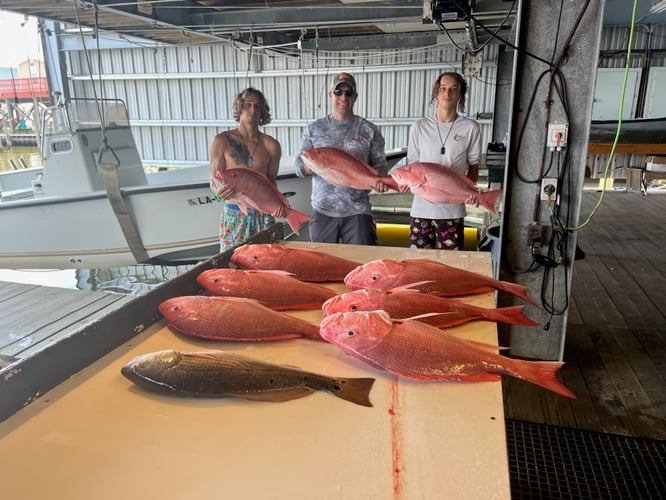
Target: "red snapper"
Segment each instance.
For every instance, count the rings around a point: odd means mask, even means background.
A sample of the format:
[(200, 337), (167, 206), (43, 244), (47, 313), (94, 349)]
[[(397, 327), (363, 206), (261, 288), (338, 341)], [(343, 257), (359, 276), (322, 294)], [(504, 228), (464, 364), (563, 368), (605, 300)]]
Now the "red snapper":
[(445, 331), (417, 321), (407, 320), (391, 320), (386, 311), (364, 311), (366, 312), (337, 313), (322, 319), (320, 330), (324, 339), (339, 346), (346, 353), (373, 366), (408, 378), (428, 381), (445, 380), (476, 381), (498, 381), (502, 374), (525, 380), (572, 399), (576, 397), (570, 390), (557, 380), (556, 373), (563, 363), (559, 362), (518, 360), (499, 355), (496, 347), (463, 340)]
[(159, 306), (159, 310), (172, 327), (189, 336), (213, 340), (240, 341), (254, 341), (277, 340), (305, 337), (321, 341), (317, 326), (302, 319), (264, 307), (257, 300), (234, 297), (182, 296), (165, 300)]
[(199, 274), (197, 281), (206, 291), (216, 296), (233, 296), (254, 299), (274, 310), (305, 310), (321, 308), (322, 303), (336, 295), (334, 290), (314, 283), (310, 283), (299, 280), (289, 273), (282, 271), (271, 271), (228, 269), (210, 269)]
[(455, 299), (425, 294), (410, 288), (399, 288), (389, 291), (385, 291), (374, 289), (363, 289), (334, 296), (323, 303), (322, 309), (325, 316), (340, 312), (385, 310), (392, 319), (403, 319), (430, 313), (441, 313), (436, 315), (418, 318), (418, 320), (439, 328), (457, 326), (473, 320), (482, 320), (529, 326), (535, 326), (539, 324), (521, 314), (524, 306), (515, 306), (500, 308), (483, 308)]
[(293, 231), (298, 235), (302, 224), (310, 220), (308, 215), (291, 208), (286, 198), (266, 176), (258, 172), (244, 168), (234, 168), (216, 172), (211, 181), (211, 186), (216, 194), (225, 189), (232, 189), (234, 193), (233, 198), (228, 201), (236, 203), (244, 214), (247, 213), (247, 207), (249, 206), (267, 214), (274, 215), (279, 208), (285, 208), (287, 212), (286, 220)]
[(423, 292), (434, 295), (450, 297), (474, 294), (495, 290), (504, 291), (520, 298), (531, 304), (536, 306), (535, 302), (527, 296), (527, 288), (522, 285), (499, 280), (474, 272), (465, 270), (427, 259), (408, 259), (399, 261), (391, 259), (382, 259), (369, 262), (351, 271), (344, 279), (345, 285), (352, 290), (367, 288), (387, 290), (420, 282), (424, 283), (413, 287)]
[(399, 185), (389, 176), (381, 177), (375, 168), (360, 160), (347, 151), (331, 147), (320, 147), (302, 151), (301, 158), (305, 165), (316, 174), (335, 186), (342, 187), (349, 187), (362, 190), (373, 190), (379, 180), (391, 188), (397, 190)]
[(310, 282), (342, 282), (349, 272), (361, 264), (360, 263), (315, 250), (282, 246), (278, 244), (254, 244), (237, 247), (231, 256), (231, 262), (236, 265), (248, 269), (273, 270), (282, 270), (293, 274), (297, 279)]
[(496, 190), (481, 192), (473, 181), (467, 177), (442, 164), (426, 162), (416, 162), (394, 169), (391, 173), (391, 177), (400, 185), (407, 185), (413, 194), (431, 203), (442, 203), (457, 204), (464, 203), (470, 195), (476, 195), (481, 206), (494, 213), (496, 200), (502, 191)]

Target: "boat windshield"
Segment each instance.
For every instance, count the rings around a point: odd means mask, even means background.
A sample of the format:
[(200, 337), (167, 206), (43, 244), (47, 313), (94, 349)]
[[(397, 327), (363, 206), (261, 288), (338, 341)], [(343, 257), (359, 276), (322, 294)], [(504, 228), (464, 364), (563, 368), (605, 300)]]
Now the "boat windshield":
[(123, 101), (119, 100), (105, 100), (71, 99), (66, 104), (67, 112), (69, 116), (70, 126), (73, 131), (102, 128), (103, 121), (105, 128), (122, 127), (129, 127), (129, 120), (127, 110)]

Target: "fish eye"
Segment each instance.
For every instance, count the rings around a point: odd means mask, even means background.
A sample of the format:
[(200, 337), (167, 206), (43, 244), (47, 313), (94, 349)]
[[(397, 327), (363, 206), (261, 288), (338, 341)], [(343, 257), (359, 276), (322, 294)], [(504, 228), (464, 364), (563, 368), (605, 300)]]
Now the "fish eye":
[(256, 255), (254, 255), (252, 256), (253, 260), (258, 260), (258, 256)]
[(172, 308), (173, 311), (177, 311), (181, 310), (181, 306), (177, 305)]
[(371, 278), (372, 281), (377, 281), (379, 279), (378, 276), (374, 275)]
[(347, 337), (353, 337), (355, 335), (355, 331), (353, 330), (348, 330), (346, 333)]
[(357, 305), (351, 305), (350, 308), (350, 310), (355, 311), (353, 310), (357, 310), (358, 306), (357, 308)]
[(215, 278), (211, 281), (214, 283), (218, 283), (220, 281), (219, 278)]

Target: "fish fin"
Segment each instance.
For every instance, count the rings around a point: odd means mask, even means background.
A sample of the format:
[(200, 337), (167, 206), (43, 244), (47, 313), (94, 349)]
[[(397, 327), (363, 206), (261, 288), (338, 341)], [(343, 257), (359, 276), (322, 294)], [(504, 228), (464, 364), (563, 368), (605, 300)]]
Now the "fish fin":
[(458, 326), (472, 321), (484, 319), (481, 315), (475, 316), (464, 316), (462, 317), (454, 313), (441, 313), (438, 317), (422, 318), (418, 320), (418, 321), (440, 329), (445, 328)]
[(235, 198), (233, 200), (243, 214), (246, 215), (248, 212), (247, 203), (246, 205), (245, 201), (240, 198)]
[(290, 272), (282, 270), (264, 270), (254, 269), (250, 269), (245, 271), (248, 273), (265, 274), (269, 274), (285, 276), (295, 276), (295, 273)]
[(508, 347), (504, 347), (496, 345), (486, 343), (474, 340), (466, 339), (464, 341), (478, 348), (495, 352), (499, 350), (504, 350), (511, 349)]
[(492, 213), (496, 213), (495, 205), (498, 197), (502, 192), (502, 190), (493, 190), (491, 191), (487, 191), (479, 194), (478, 199), (481, 206), (485, 208)]
[(369, 394), (375, 381), (375, 378), (342, 378), (340, 379), (335, 379), (335, 383), (328, 389), (332, 394), (340, 398), (362, 406), (371, 407), (373, 406), (369, 398)]
[(282, 402), (300, 398), (307, 396), (313, 393), (315, 390), (308, 387), (300, 387), (296, 388), (293, 388), (260, 392), (246, 392), (230, 393), (232, 396), (252, 401), (271, 402)]
[(406, 318), (398, 319), (392, 319), (393, 323), (397, 322), (412, 321), (418, 321), (425, 318), (430, 318), (440, 316), (444, 316), (451, 313), (445, 312), (433, 312), (431, 313), (426, 313)]
[(487, 309), (483, 314), (483, 318), (489, 321), (500, 322), (508, 324), (531, 326), (539, 326), (538, 322), (534, 321), (527, 317), (522, 312), (524, 305), (518, 305), (516, 306), (512, 306), (493, 309)]
[(497, 283), (496, 289), (506, 292), (515, 296), (538, 308), (539, 308), (538, 304), (530, 298), (527, 294), (527, 287), (523, 285), (518, 284), (505, 281), (498, 280)]
[(416, 258), (414, 259), (405, 259), (400, 261), (400, 262), (405, 263), (415, 263), (413, 264), (426, 263), (431, 265), (434, 264), (441, 264), (441, 263), (425, 258)]
[(407, 284), (400, 286), (394, 288), (388, 291), (389, 293), (398, 292), (404, 292), (423, 293), (415, 287), (425, 284), (432, 283), (435, 281), (433, 280), (425, 280)]
[(486, 369), (487, 372), (493, 373), (504, 374), (519, 378), (545, 388), (563, 396), (573, 399), (577, 399), (576, 395), (557, 379), (557, 371), (563, 366), (564, 362), (548, 361), (533, 361), (510, 358), (505, 358), (512, 362), (503, 369)]
[(286, 219), (289, 225), (296, 235), (300, 235), (300, 227), (307, 221), (311, 220), (310, 216), (297, 210), (293, 209), (289, 209)]

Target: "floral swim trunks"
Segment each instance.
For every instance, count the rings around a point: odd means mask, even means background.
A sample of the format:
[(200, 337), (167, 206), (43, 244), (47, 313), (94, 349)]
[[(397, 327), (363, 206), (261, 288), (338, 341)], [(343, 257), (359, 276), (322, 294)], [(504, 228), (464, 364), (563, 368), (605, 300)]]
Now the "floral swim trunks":
[(410, 220), (410, 248), (440, 249), (449, 250), (462, 250), (464, 247), (464, 218), (452, 219), (436, 219), (416, 218), (412, 217)]
[(223, 252), (242, 243), (255, 234), (267, 228), (275, 223), (275, 218), (270, 215), (248, 207), (248, 213), (244, 215), (237, 205), (229, 203), (225, 203), (223, 212), (220, 217), (219, 237), (220, 243), (220, 252)]

